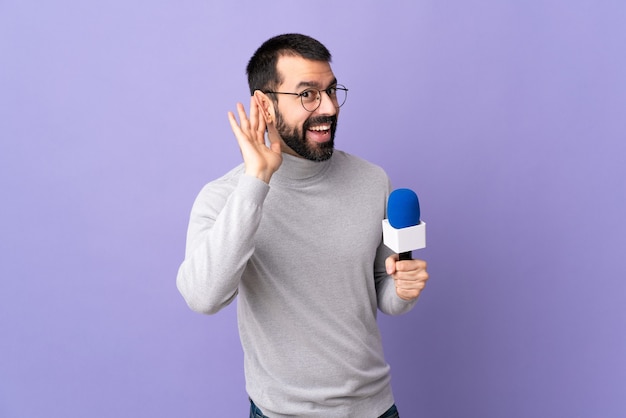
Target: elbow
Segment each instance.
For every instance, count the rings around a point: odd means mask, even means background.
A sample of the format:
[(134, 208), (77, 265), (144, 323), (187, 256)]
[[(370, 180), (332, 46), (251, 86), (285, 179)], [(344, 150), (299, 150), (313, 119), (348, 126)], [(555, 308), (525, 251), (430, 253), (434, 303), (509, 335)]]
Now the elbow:
[(380, 307), (379, 309), (385, 314), (391, 316), (398, 316), (403, 315), (409, 312), (414, 307), (415, 303), (398, 303), (391, 307)]
[(177, 277), (177, 288), (190, 309), (195, 312), (207, 315), (211, 315), (215, 314), (233, 301), (237, 293), (237, 292), (225, 297), (220, 297), (215, 292), (200, 286), (194, 286), (191, 281), (186, 279), (181, 269)]
[(417, 298), (410, 300), (405, 300), (394, 294), (391, 298), (385, 301), (378, 300), (378, 307), (380, 311), (387, 315), (393, 316), (397, 316), (405, 314), (412, 310), (417, 302)]
[(192, 298), (188, 298), (183, 296), (184, 297), (188, 307), (194, 312), (206, 315), (213, 315), (221, 310), (221, 306), (213, 304), (202, 302), (204, 301), (199, 301)]
[(224, 307), (229, 304), (232, 299), (225, 302), (221, 302), (212, 298), (202, 294), (202, 292), (186, 291), (179, 289), (179, 291), (190, 309), (197, 313), (208, 315), (212, 315), (217, 313)]

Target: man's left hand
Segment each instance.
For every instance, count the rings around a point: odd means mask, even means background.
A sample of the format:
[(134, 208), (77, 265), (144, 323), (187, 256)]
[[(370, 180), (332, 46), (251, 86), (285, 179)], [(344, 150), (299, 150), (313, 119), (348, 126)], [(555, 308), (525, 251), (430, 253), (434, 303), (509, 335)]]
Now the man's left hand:
[(386, 267), (387, 273), (394, 279), (397, 294), (401, 299), (409, 301), (417, 298), (425, 287), (429, 276), (427, 270), (427, 263), (422, 260), (404, 260), (400, 261), (398, 254), (394, 254), (386, 259)]

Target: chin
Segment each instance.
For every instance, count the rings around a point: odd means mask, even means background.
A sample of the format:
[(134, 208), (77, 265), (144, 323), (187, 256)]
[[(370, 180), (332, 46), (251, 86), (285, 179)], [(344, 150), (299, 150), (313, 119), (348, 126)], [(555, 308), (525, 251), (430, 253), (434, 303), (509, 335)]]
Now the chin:
[(310, 160), (319, 162), (327, 160), (332, 157), (334, 150), (334, 141), (332, 138), (328, 141), (320, 144), (316, 143), (314, 145), (308, 144), (306, 155), (301, 155), (302, 157)]

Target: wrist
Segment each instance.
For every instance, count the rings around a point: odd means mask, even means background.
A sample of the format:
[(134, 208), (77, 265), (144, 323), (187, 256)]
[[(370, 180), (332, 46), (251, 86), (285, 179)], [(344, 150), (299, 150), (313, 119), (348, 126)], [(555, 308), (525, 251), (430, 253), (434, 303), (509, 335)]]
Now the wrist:
[(270, 178), (271, 180), (272, 173), (268, 171), (248, 169), (246, 167), (245, 174), (249, 176), (254, 177), (265, 182), (269, 184)]

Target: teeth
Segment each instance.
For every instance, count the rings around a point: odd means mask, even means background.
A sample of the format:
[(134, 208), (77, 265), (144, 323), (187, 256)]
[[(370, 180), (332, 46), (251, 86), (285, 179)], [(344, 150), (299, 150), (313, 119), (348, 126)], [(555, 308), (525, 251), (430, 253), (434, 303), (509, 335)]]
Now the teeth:
[(330, 126), (328, 125), (322, 125), (320, 126), (314, 126), (309, 128), (310, 130), (315, 131), (326, 131), (330, 129)]

